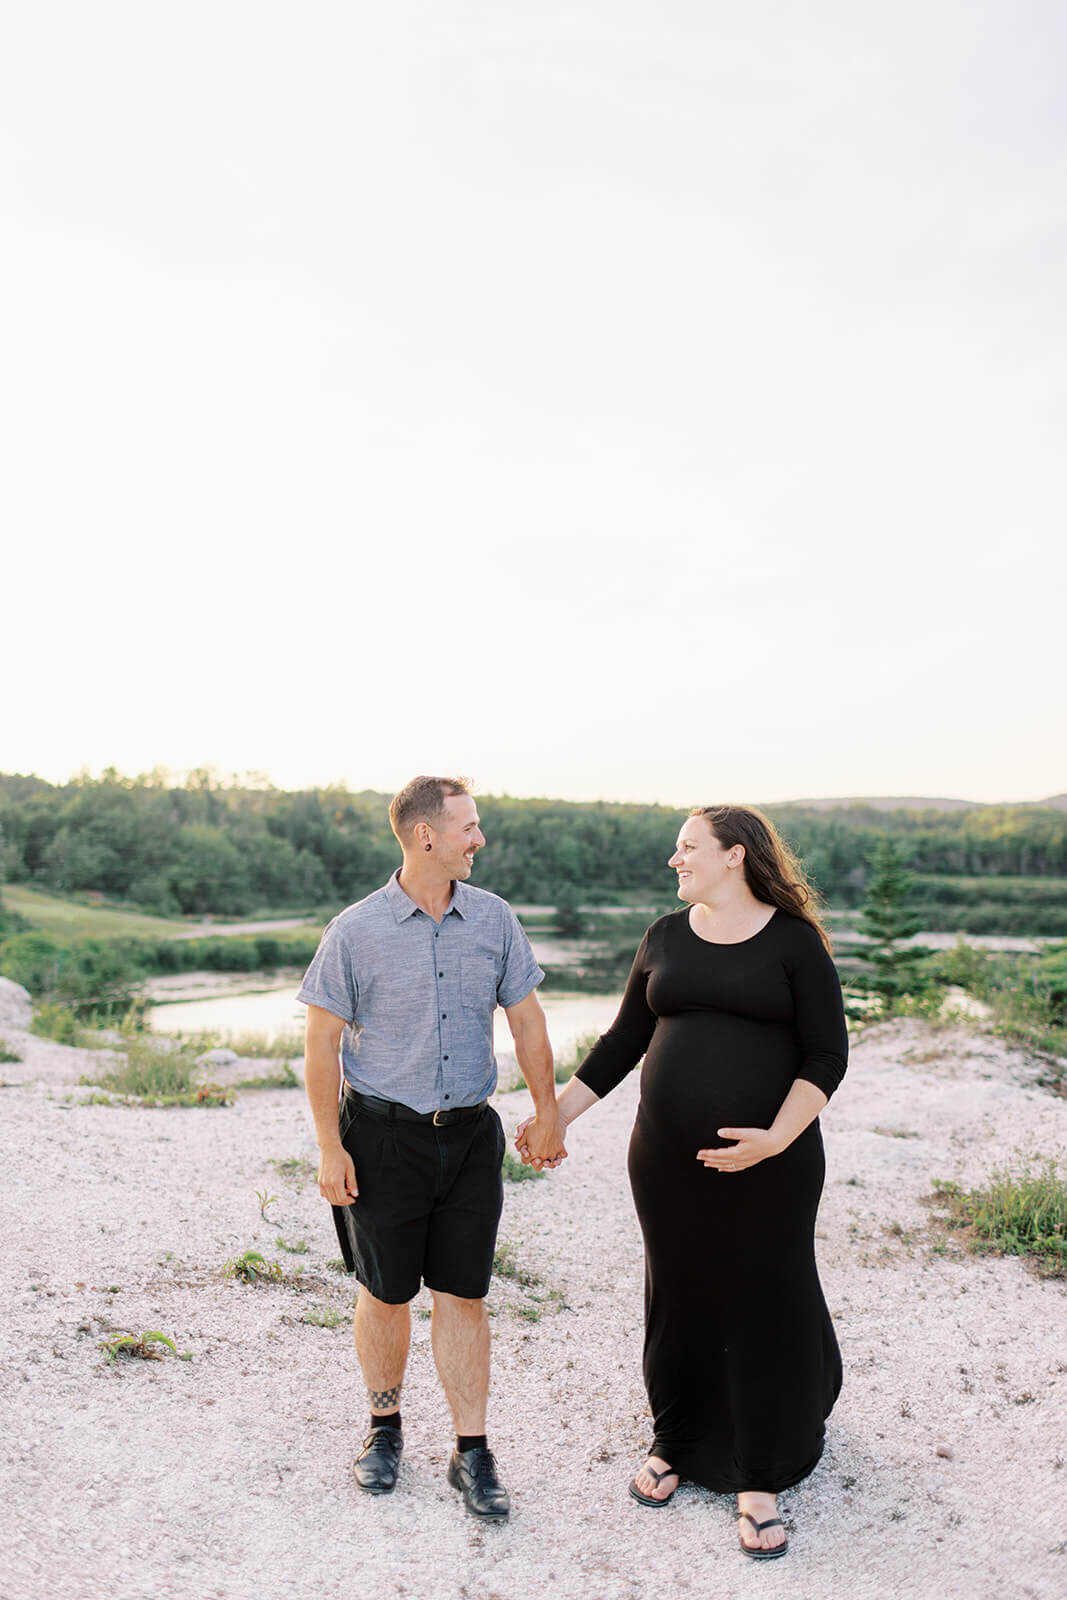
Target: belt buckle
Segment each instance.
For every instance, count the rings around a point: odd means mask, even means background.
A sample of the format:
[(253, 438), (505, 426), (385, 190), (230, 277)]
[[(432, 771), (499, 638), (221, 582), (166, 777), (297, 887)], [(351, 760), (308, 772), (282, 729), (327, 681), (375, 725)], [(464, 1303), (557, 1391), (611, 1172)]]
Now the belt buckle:
[(439, 1109), (434, 1111), (433, 1115), (432, 1124), (435, 1127), (446, 1125), (438, 1120), (446, 1113)]

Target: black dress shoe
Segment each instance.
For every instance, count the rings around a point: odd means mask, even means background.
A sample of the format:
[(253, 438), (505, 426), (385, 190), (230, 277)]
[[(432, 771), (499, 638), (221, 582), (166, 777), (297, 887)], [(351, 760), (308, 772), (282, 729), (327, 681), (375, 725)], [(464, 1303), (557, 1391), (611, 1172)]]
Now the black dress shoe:
[(371, 1429), (355, 1462), (353, 1469), (356, 1482), (361, 1489), (374, 1494), (390, 1493), (395, 1487), (399, 1462), (403, 1446), (402, 1431), (390, 1426), (382, 1426)]
[(498, 1480), (495, 1460), (491, 1451), (485, 1447), (478, 1446), (464, 1452), (453, 1450), (448, 1469), (448, 1482), (461, 1493), (468, 1512), (483, 1519), (497, 1522), (507, 1520), (510, 1509), (510, 1497)]

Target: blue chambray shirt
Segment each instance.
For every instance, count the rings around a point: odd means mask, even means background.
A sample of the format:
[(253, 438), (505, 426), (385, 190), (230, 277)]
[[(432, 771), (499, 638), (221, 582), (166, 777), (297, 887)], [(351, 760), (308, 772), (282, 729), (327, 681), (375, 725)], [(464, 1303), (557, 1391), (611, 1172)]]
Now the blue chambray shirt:
[(497, 1080), (492, 1021), (497, 1004), (508, 1008), (522, 1000), (544, 979), (528, 940), (511, 908), (499, 897), (456, 880), (452, 900), (439, 926), (406, 895), (394, 875), (384, 887), (344, 910), (327, 925), (298, 995), (300, 1001), (326, 1009), (346, 1022), (341, 1047), (344, 1077), (356, 1090), (404, 1104), (419, 1112), (476, 1104), (493, 1093)]

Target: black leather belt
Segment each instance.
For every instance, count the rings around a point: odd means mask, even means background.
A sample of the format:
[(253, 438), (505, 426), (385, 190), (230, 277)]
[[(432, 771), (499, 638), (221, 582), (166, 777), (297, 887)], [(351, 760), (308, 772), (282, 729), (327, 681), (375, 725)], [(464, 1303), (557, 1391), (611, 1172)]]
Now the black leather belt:
[(419, 1112), (402, 1103), (379, 1098), (357, 1091), (346, 1081), (343, 1095), (372, 1114), (390, 1120), (398, 1120), (444, 1126), (472, 1121), (482, 1114), (489, 1101), (484, 1100), (475, 1105), (424, 1112)]

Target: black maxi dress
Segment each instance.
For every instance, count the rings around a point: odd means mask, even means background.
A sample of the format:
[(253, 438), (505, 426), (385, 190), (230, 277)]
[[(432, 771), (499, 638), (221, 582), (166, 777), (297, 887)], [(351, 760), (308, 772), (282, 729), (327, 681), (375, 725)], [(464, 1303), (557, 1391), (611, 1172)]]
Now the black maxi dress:
[(639, 1107), (629, 1149), (629, 1174), (645, 1245), (645, 1316), (644, 1375), (655, 1428), (652, 1451), (685, 1478), (718, 1492), (786, 1489), (810, 1473), (823, 1451), (824, 1424), (842, 1384), (839, 1350), (817, 1273), (813, 1233), (825, 1169), (818, 1118), (782, 1153), (737, 1173), (719, 1173), (696, 1160), (696, 1150), (730, 1144), (716, 1134), (719, 1127), (769, 1127), (797, 1077), (831, 1095), (846, 1070), (847, 1042), (840, 985), (833, 963), (813, 926), (778, 909), (761, 932), (737, 944), (713, 944), (693, 933), (687, 906), (653, 923), (638, 949), (619, 1013), (576, 1074), (602, 1098), (644, 1057)]

